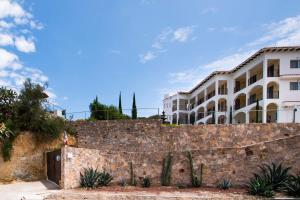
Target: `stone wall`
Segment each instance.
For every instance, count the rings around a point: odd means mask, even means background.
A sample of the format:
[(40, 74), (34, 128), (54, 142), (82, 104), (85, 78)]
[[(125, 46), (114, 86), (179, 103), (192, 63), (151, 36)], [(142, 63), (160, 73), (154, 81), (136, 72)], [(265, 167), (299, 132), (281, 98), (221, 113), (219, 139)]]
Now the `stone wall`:
[(300, 133), (300, 124), (250, 124), (228, 125), (200, 125), (194, 126), (190, 125), (184, 126), (164, 126), (157, 120), (119, 120), (117, 121), (101, 121), (91, 122), (81, 121), (74, 124), (77, 130), (78, 147), (83, 148), (97, 149), (104, 151), (124, 151), (128, 152), (157, 151), (179, 151), (218, 148), (226, 148), (241, 147), (262, 142), (288, 137)]
[(79, 173), (83, 168), (91, 166), (100, 169), (104, 169), (110, 172), (114, 177), (113, 183), (117, 183), (122, 179), (129, 180), (130, 176), (129, 166), (129, 162), (133, 162), (135, 174), (140, 179), (145, 176), (150, 176), (154, 185), (160, 184), (160, 177), (162, 169), (162, 160), (170, 151), (173, 156), (172, 181), (173, 185), (180, 183), (189, 184), (190, 180), (190, 172), (186, 152), (191, 151), (194, 161), (194, 167), (198, 172), (201, 163), (204, 163), (204, 184), (210, 186), (215, 186), (221, 179), (225, 177), (230, 179), (234, 185), (239, 186), (243, 185), (257, 168), (257, 165), (264, 163), (277, 162), (283, 161), (285, 165), (293, 166), (294, 172), (299, 172), (300, 168), (300, 124), (259, 124), (225, 125), (181, 126), (177, 127), (163, 126), (157, 121), (139, 121), (80, 122), (76, 125), (77, 129), (78, 148), (65, 147), (62, 151), (62, 187), (67, 188), (79, 187), (80, 178)]
[[(45, 152), (50, 151), (61, 148), (63, 144), (62, 138), (57, 139), (50, 142), (37, 142), (32, 134), (28, 132), (24, 132), (19, 134), (13, 143), (13, 149), (11, 159), (10, 161), (4, 162), (2, 157), (0, 153), (0, 182), (10, 182), (16, 180), (29, 181), (33, 181), (37, 180), (46, 179), (45, 166), (46, 168), (45, 161)], [(75, 140), (70, 137), (70, 144), (75, 144)]]
[[(223, 178), (229, 178), (234, 186), (242, 186), (257, 169), (257, 166), (263, 163), (282, 162), (287, 166), (292, 166), (295, 173), (300, 171), (300, 135), (288, 137), (281, 139), (256, 144), (238, 148), (213, 148), (205, 150), (193, 150), (191, 151), (194, 162), (194, 167), (198, 172), (201, 163), (204, 163), (204, 169), (203, 180), (205, 185), (210, 186), (216, 186), (219, 181)], [(162, 168), (162, 159), (167, 156), (167, 152), (104, 152), (100, 150), (80, 148), (67, 147), (62, 149), (63, 171), (62, 187), (67, 188), (71, 188), (78, 187), (80, 182), (79, 172), (84, 168), (88, 167), (92, 167), (100, 169), (104, 169), (112, 174), (114, 178), (113, 182), (118, 183), (121, 179), (130, 180), (129, 162), (133, 162), (134, 170), (138, 180), (145, 176), (150, 176), (154, 185), (159, 185)], [(173, 156), (172, 179), (172, 185), (179, 183), (190, 184), (190, 174), (188, 162), (185, 151), (172, 151)]]

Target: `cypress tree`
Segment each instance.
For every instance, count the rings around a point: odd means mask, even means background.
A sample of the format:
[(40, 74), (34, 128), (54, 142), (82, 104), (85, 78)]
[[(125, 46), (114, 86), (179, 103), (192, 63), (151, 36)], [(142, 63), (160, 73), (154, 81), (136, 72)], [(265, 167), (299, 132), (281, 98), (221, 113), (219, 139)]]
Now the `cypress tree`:
[(119, 96), (119, 113), (122, 114), (123, 114), (122, 109), (121, 95), (121, 91), (120, 93)]
[(232, 124), (232, 106), (230, 106), (229, 120), (229, 123)]
[(256, 104), (256, 123), (259, 123), (259, 102), (257, 99)]
[(137, 119), (137, 110), (136, 105), (135, 94), (134, 92), (133, 97), (132, 112), (132, 119)]
[(216, 123), (215, 116), (215, 111), (213, 111), (212, 114), (212, 122), (210, 123), (215, 124)]

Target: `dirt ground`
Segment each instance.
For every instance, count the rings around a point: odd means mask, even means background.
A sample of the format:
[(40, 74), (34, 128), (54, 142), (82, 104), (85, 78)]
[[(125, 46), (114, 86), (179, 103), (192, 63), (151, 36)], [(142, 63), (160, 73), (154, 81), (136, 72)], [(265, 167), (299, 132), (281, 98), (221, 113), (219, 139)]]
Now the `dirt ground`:
[(143, 199), (152, 200), (184, 200), (217, 199), (246, 199), (244, 200), (261, 199), (256, 197), (247, 195), (245, 190), (241, 189), (236, 189), (222, 190), (214, 188), (195, 188), (179, 189), (175, 187), (152, 187), (148, 188), (132, 187), (127, 187), (111, 186), (109, 187), (104, 187), (96, 189), (90, 190), (83, 189), (63, 190), (56, 193), (48, 196), (45, 200), (77, 200), (81, 199), (90, 200), (126, 200), (145, 200)]

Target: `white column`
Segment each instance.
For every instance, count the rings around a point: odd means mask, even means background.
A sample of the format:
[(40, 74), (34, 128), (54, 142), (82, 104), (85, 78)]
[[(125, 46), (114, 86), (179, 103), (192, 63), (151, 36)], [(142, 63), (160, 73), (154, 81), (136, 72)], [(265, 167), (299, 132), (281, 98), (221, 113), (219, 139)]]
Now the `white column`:
[(177, 118), (177, 126), (179, 122), (179, 94), (177, 94), (177, 112), (176, 110)]
[(269, 60), (265, 59), (264, 58), (263, 65), (263, 99), (262, 103), (263, 101), (262, 109), (263, 107), (262, 118), (262, 122), (265, 123), (267, 122), (267, 113), (266, 109), (267, 107), (266, 103), (267, 97), (267, 61)]

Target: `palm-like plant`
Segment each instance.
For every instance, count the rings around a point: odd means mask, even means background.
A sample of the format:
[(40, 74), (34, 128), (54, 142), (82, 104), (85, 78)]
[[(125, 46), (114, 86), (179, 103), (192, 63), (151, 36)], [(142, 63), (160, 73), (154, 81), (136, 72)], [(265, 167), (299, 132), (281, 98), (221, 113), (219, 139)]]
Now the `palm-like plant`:
[(284, 188), (284, 190), (288, 195), (296, 197), (300, 197), (300, 173), (296, 176), (291, 175), (286, 182)]
[(272, 187), (268, 184), (264, 178), (256, 174), (255, 174), (253, 178), (252, 177), (247, 185), (247, 187), (249, 194), (254, 195), (258, 195), (267, 197), (271, 197), (275, 195), (274, 194), (272, 191)]
[(81, 187), (89, 188), (93, 188), (97, 187), (99, 183), (98, 184), (99, 177), (100, 179), (100, 174), (98, 170), (90, 167), (91, 168), (85, 168), (82, 175), (82, 173), (80, 173), (81, 185)]
[(283, 187), (288, 179), (289, 177), (289, 172), (291, 168), (292, 167), (284, 167), (283, 168), (282, 163), (278, 164), (278, 165), (272, 162), (271, 165), (264, 165), (260, 166), (262, 178), (265, 179), (266, 183), (272, 187), (272, 190), (277, 190)]

